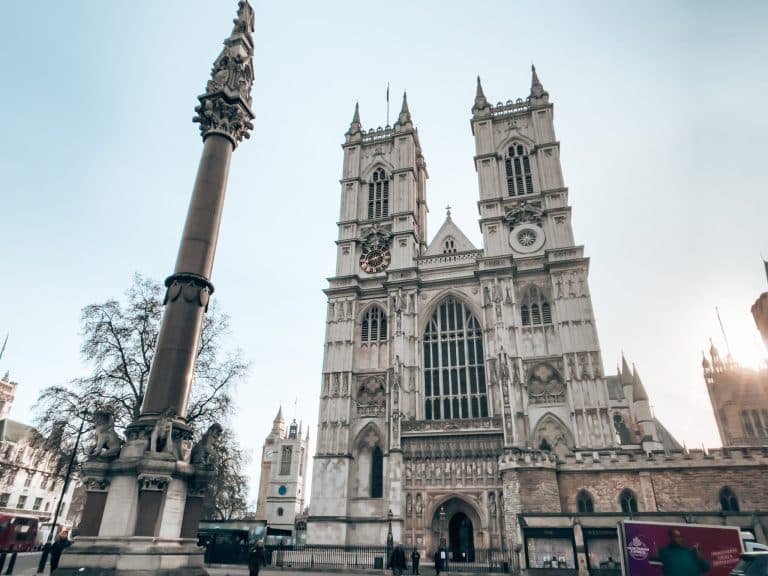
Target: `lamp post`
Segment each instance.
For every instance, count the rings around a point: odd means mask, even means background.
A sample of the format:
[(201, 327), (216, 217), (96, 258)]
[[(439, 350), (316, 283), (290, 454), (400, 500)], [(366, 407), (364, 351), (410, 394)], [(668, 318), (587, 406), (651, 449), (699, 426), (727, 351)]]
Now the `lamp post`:
[(48, 534), (38, 566), (37, 573), (43, 573), (47, 562), (51, 547), (54, 533), (62, 506), (64, 498), (69, 487), (72, 470), (74, 465), (81, 436), (83, 432), (86, 417), (87, 413), (85, 411), (81, 413), (81, 422), (78, 430), (74, 447), (67, 468), (63, 486), (55, 511), (51, 527)]
[(388, 521), (388, 529), (386, 545), (387, 549), (387, 563), (391, 557), (394, 544), (393, 534), (392, 529), (392, 523), (393, 513), (390, 507), (387, 515)]
[(446, 513), (444, 507), (445, 506), (441, 506), (439, 511), (440, 527), (440, 543), (439, 545), (441, 549), (446, 549), (447, 545), (445, 534), (445, 525)]

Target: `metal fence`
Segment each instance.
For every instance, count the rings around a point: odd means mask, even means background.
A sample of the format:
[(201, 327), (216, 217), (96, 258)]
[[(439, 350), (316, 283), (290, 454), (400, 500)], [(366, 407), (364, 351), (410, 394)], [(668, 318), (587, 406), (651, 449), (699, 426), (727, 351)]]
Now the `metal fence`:
[(287, 568), (348, 569), (384, 569), (387, 564), (387, 548), (370, 546), (338, 546), (316, 545), (297, 545), (289, 547), (269, 547), (265, 550), (268, 563), (273, 566)]

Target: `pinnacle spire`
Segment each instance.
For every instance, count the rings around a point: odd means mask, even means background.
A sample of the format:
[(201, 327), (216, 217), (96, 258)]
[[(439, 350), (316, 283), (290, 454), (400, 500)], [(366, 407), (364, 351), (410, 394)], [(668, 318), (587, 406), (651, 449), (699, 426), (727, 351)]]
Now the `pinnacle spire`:
[(530, 98), (540, 98), (548, 95), (540, 81), (534, 64), (532, 62), (531, 66), (532, 76), (531, 85), (531, 89)]
[(633, 389), (633, 402), (648, 401), (648, 395), (642, 382), (638, 372), (633, 362), (633, 375), (632, 379)]
[(480, 76), (478, 74), (477, 79), (476, 93), (475, 100), (472, 110), (474, 112), (488, 107), (488, 102), (485, 96), (481, 82)]
[(708, 370), (711, 366), (711, 365), (705, 354), (703, 350), (702, 351), (702, 367), (704, 370)]
[(622, 351), (621, 366), (621, 370), (620, 375), (622, 384), (626, 385), (632, 383), (632, 374), (630, 370), (629, 365)]
[(254, 79), (253, 62), (254, 43), (252, 35), (254, 30), (254, 11), (247, 0), (240, 0), (232, 32), (224, 42), (224, 48), (212, 66), (211, 77), (207, 84), (205, 93), (197, 98), (201, 102), (195, 109), (196, 115), (192, 121), (200, 124), (200, 129), (203, 140), (210, 134), (219, 134), (229, 139), (235, 147), (245, 138), (249, 138), (254, 116), (250, 108), (252, 101), (251, 91)]
[(404, 90), (401, 109), (398, 117), (397, 124), (402, 126), (408, 124), (412, 124), (411, 116), (408, 105), (407, 98), (407, 94)]
[(357, 101), (355, 104), (355, 108), (353, 116), (347, 135), (355, 134), (360, 132), (362, 128), (359, 111), (359, 104)]
[(274, 420), (274, 422), (284, 422), (284, 419), (282, 413), (282, 406), (280, 405), (278, 412)]

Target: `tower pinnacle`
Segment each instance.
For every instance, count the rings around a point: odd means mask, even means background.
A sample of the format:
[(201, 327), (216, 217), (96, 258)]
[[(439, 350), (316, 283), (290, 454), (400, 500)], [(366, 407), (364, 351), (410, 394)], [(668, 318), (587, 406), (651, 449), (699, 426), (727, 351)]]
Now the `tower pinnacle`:
[(531, 67), (532, 73), (531, 89), (530, 98), (534, 99), (548, 97), (548, 93), (544, 89), (539, 79), (535, 66), (532, 63)]
[(214, 63), (211, 73), (211, 78), (207, 84), (205, 94), (198, 96), (200, 103), (195, 109), (196, 115), (192, 121), (200, 124), (200, 130), (204, 141), (211, 133), (218, 133), (228, 138), (236, 146), (244, 138), (249, 138), (254, 116), (250, 108), (252, 100), (251, 90), (254, 79), (253, 62), (254, 45), (252, 35), (254, 28), (254, 11), (247, 0), (240, 0), (232, 32), (224, 42), (224, 48)]
[(481, 82), (480, 76), (478, 74), (477, 79), (476, 94), (474, 104), (472, 110), (473, 113), (486, 108), (489, 106), (488, 102), (484, 94), (483, 88)]
[(362, 128), (360, 119), (359, 108), (359, 104), (357, 101), (355, 104), (355, 108), (353, 116), (347, 135), (355, 134), (360, 132)]
[(402, 125), (406, 124), (411, 122), (411, 117), (410, 112), (408, 106), (407, 98), (407, 94), (404, 90), (403, 99), (400, 113), (399, 114), (398, 123)]

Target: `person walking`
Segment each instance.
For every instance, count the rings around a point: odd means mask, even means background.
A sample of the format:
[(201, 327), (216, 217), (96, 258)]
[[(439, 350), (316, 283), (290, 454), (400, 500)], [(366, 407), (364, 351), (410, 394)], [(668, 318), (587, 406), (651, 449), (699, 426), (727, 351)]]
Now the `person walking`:
[(420, 555), (419, 551), (415, 547), (411, 555), (412, 565), (412, 575), (419, 575), (419, 571)]
[(64, 529), (60, 531), (51, 547), (50, 564), (51, 572), (56, 570), (59, 564), (60, 558), (64, 550), (71, 545), (68, 530)]
[(442, 560), (441, 551), (439, 548), (434, 555), (434, 560), (435, 576), (439, 576), (442, 569)]
[(252, 576), (258, 576), (260, 569), (267, 563), (263, 542), (259, 541), (255, 547), (250, 550), (248, 559), (249, 575)]
[(390, 561), (390, 566), (394, 576), (402, 576), (402, 575), (406, 568), (406, 559), (403, 547), (398, 542), (395, 546), (391, 554)]

